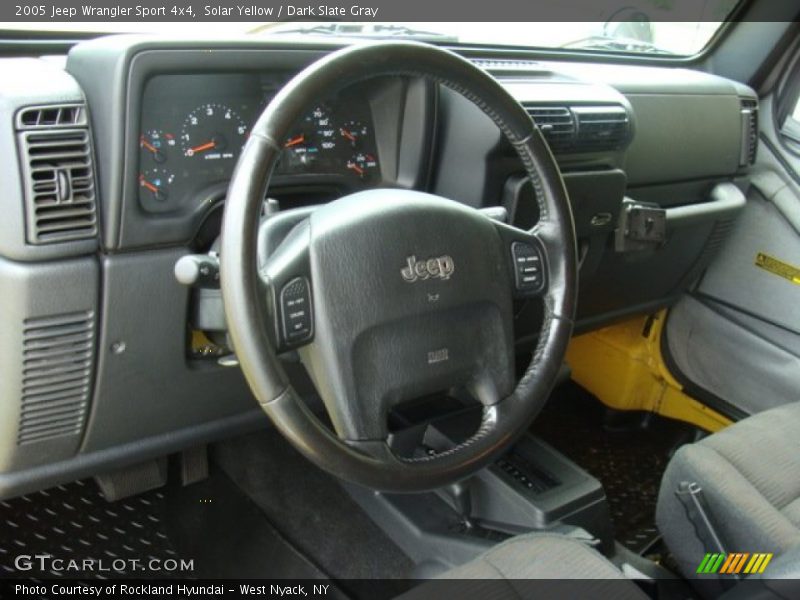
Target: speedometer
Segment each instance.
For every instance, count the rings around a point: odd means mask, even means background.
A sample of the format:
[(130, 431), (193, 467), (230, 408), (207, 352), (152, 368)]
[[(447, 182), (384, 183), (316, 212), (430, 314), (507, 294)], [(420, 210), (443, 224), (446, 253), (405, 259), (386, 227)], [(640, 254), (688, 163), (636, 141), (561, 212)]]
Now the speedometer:
[[(324, 168), (329, 165), (331, 153), (335, 150), (337, 141), (336, 133), (329, 110), (326, 106), (320, 105), (304, 116), (292, 133), (284, 142), (284, 162), (283, 167), (287, 172), (302, 171), (308, 171), (314, 168)], [(321, 160), (322, 164), (313, 165)]]
[(209, 103), (200, 106), (189, 113), (185, 119), (181, 133), (181, 149), (184, 156), (198, 160), (224, 160), (236, 158), (246, 140), (247, 126), (241, 117), (232, 109), (222, 104), (214, 103)]
[(329, 110), (323, 106), (318, 106), (306, 117), (305, 121), (310, 124), (313, 129), (321, 151), (324, 152), (333, 150), (336, 145), (336, 133)]

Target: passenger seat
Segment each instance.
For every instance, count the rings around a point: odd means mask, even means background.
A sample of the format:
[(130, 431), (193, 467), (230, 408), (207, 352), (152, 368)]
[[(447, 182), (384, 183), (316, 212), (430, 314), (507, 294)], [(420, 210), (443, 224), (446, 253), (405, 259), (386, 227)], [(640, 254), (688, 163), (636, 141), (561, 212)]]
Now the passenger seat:
[[(782, 555), (800, 548), (800, 401), (765, 411), (745, 419), (696, 443), (683, 446), (675, 453), (663, 476), (657, 508), (657, 525), (685, 577), (703, 580), (717, 580), (727, 577), (718, 573), (698, 574), (698, 568), (707, 553), (773, 553), (776, 560)], [(711, 523), (711, 536), (692, 506), (696, 498)], [(712, 542), (714, 534), (722, 547), (717, 549)], [(708, 590), (712, 581), (699, 584)], [(769, 566), (762, 577), (770, 577)]]

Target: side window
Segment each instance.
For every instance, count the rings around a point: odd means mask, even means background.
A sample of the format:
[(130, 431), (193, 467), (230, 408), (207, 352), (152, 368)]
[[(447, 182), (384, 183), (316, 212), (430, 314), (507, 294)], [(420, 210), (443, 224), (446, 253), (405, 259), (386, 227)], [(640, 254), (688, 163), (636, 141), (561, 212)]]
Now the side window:
[(800, 71), (797, 58), (783, 75), (783, 83), (776, 88), (776, 101), (774, 107), (776, 123), (780, 134), (790, 150), (794, 153), (800, 153)]
[(780, 128), (780, 133), (792, 151), (796, 152), (800, 152), (800, 96), (793, 101), (792, 109), (790, 108), (784, 121)]

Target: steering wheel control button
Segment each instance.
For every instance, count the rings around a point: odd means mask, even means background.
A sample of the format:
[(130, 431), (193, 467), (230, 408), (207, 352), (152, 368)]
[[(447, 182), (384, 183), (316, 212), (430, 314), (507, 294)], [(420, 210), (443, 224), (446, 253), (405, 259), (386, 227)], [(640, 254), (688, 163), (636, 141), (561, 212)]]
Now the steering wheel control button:
[(304, 277), (299, 277), (292, 280), (283, 287), (280, 294), (280, 303), (284, 338), (287, 344), (291, 345), (308, 340), (312, 334), (311, 298), (309, 281)]
[(544, 283), (542, 258), (538, 249), (532, 245), (520, 242), (514, 242), (511, 247), (512, 255), (514, 266), (516, 287), (518, 291), (528, 293), (535, 293), (541, 290)]

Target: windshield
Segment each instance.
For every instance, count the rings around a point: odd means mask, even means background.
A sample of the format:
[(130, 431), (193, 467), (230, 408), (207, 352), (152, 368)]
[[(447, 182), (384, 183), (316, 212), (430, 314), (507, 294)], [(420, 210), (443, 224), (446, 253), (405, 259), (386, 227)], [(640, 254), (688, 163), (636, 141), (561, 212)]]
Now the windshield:
[[(511, 46), (530, 48), (646, 54), (668, 56), (691, 56), (702, 51), (735, 8), (738, 0), (626, 0), (620, 8), (592, 10), (581, 0), (581, 7), (575, 6), (575, 16), (590, 17), (594, 21), (556, 22), (359, 22), (331, 21), (215, 22), (192, 19), (179, 23), (142, 21), (136, 22), (80, 22), (78, 17), (70, 22), (8, 22), (3, 25), (7, 30), (47, 32), (89, 32), (104, 33), (141, 32), (173, 35), (178, 31), (183, 35), (202, 38), (249, 35), (265, 38), (286, 38), (411, 39), (445, 44)], [(671, 20), (688, 14), (704, 19), (700, 21)], [(561, 0), (559, 6), (560, 14), (576, 0)], [(213, 18), (214, 14), (204, 14), (212, 6), (205, 6), (200, 17)]]

